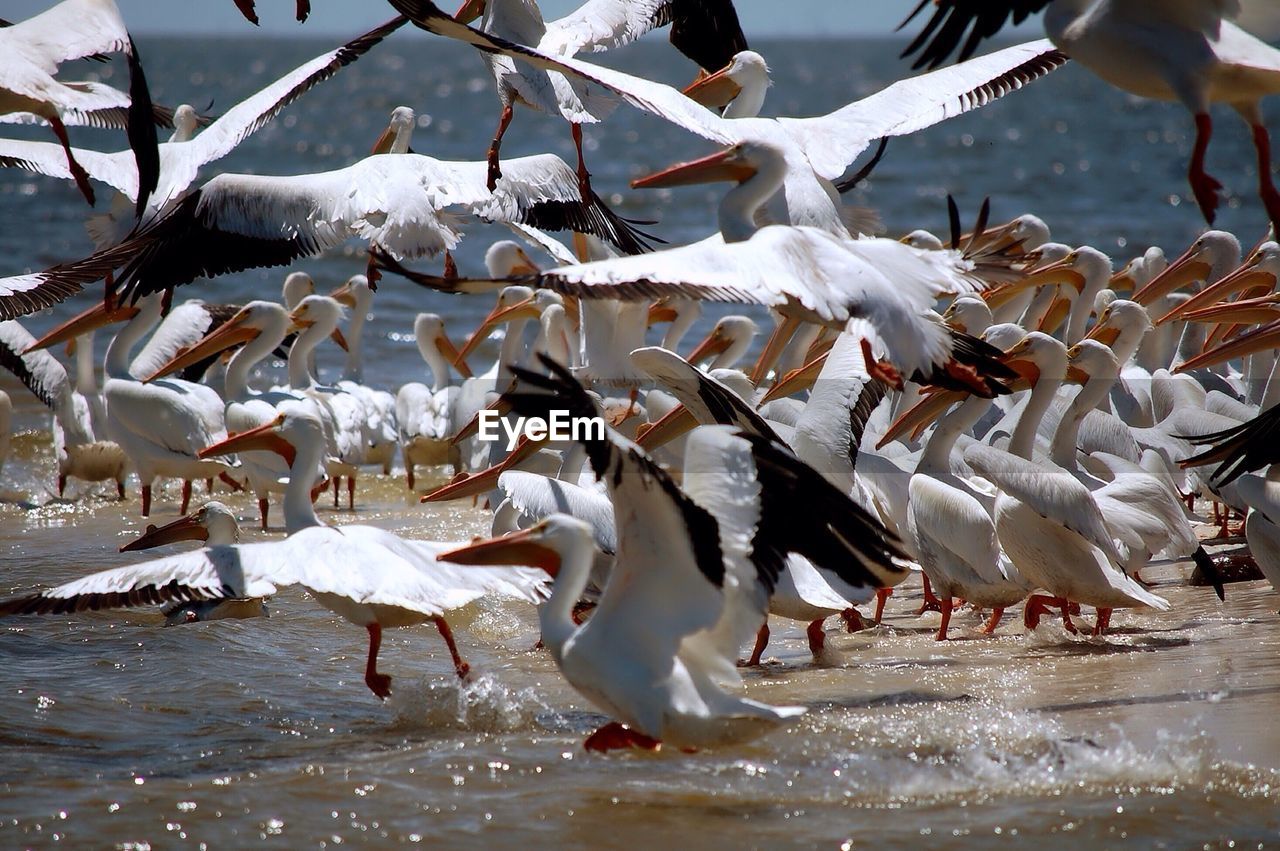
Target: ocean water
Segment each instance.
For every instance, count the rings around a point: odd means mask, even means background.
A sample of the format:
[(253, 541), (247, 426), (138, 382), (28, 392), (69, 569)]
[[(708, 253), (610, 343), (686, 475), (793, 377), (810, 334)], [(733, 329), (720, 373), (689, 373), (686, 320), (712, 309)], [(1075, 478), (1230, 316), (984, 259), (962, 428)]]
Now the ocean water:
[[(0, 844), (100, 846), (575, 843), (624, 848), (654, 841), (716, 847), (810, 845), (970, 847), (1032, 837), (1049, 847), (1272, 845), (1280, 834), (1279, 633), (1276, 596), (1263, 582), (1229, 586), (1227, 603), (1180, 583), (1180, 565), (1151, 572), (1173, 611), (1116, 613), (1113, 636), (1075, 638), (1048, 624), (1029, 637), (1015, 621), (980, 639), (977, 615), (958, 614), (949, 644), (934, 643), (937, 614), (919, 615), (915, 583), (891, 598), (884, 626), (850, 636), (833, 630), (823, 663), (811, 663), (800, 624), (778, 621), (764, 667), (745, 673), (750, 697), (811, 708), (796, 725), (746, 746), (696, 754), (586, 756), (580, 740), (605, 719), (566, 685), (545, 653), (533, 652), (537, 619), (530, 607), (483, 604), (465, 610), (454, 625), (476, 678), (460, 687), (432, 627), (388, 631), (380, 667), (395, 677), (393, 699), (381, 705), (362, 684), (366, 635), (291, 589), (272, 600), (270, 619), (164, 628), (152, 611), (6, 620), (0, 627)], [(992, 107), (894, 142), (857, 202), (876, 206), (890, 235), (921, 227), (945, 231), (948, 192), (969, 216), (990, 196), (995, 221), (1034, 211), (1062, 242), (1094, 244), (1120, 263), (1154, 243), (1175, 255), (1203, 228), (1184, 187), (1189, 121), (1181, 110), (1124, 97), (1071, 66)], [(447, 159), (482, 159), (499, 111), (481, 58), (452, 44), (400, 34), (309, 95), (211, 170), (287, 174), (342, 167), (366, 153), (397, 104), (419, 111), (414, 150)], [(0, 594), (135, 561), (115, 549), (142, 529), (135, 501), (116, 503), (103, 488), (72, 484), (66, 500), (55, 499), (47, 415), (5, 374), (0, 383), (17, 401), (15, 446), (0, 480)], [(708, 234), (722, 186), (644, 193), (626, 188), (631, 177), (711, 149), (710, 145), (623, 106), (607, 123), (585, 130), (595, 187), (625, 216), (658, 221), (651, 230), (675, 244)], [(330, 43), (241, 39), (142, 42), (155, 98), (222, 110)], [(890, 41), (755, 42), (775, 71), (768, 114), (817, 115), (872, 91), (906, 71)], [(0, 252), (6, 275), (87, 254), (83, 203), (70, 185), (20, 173), (0, 172)], [(439, 311), (459, 340), (491, 306), (486, 299), (437, 295), (385, 277), (365, 338), (368, 382), (391, 388), (424, 374), (410, 336), (413, 312)], [(397, 477), (363, 476), (357, 512), (323, 510), (326, 521), (372, 523), (425, 539), (462, 540), (487, 530), (487, 514), (468, 505), (419, 506)], [(1246, 130), (1225, 112), (1209, 161), (1228, 188), (1219, 222), (1251, 244), (1265, 228)], [(569, 131), (559, 120), (520, 112), (506, 140), (505, 156), (552, 151), (571, 161)], [(263, 270), (185, 286), (178, 296), (230, 302), (277, 295), (286, 270)], [(683, 84), (690, 72), (662, 43), (645, 42), (608, 58), (619, 66)], [(364, 267), (355, 247), (298, 264), (324, 291)], [(478, 226), (456, 254), (463, 271), (479, 271), (484, 248), (504, 230)], [(91, 292), (25, 322), (37, 332), (91, 303)], [(176, 488), (157, 496), (156, 521), (176, 513)], [(119, 138), (72, 129), (75, 140), (114, 148)], [(249, 499), (222, 495), (245, 520), (257, 516)], [(729, 309), (707, 310), (703, 326)]]

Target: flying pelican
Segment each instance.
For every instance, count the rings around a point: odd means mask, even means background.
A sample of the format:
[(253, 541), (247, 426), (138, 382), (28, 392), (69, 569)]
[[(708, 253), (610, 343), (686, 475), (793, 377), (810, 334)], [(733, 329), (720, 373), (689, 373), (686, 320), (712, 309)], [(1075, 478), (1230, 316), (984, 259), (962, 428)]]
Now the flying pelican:
[(417, 154), (370, 156), (345, 169), (286, 177), (223, 173), (186, 195), (180, 202), (121, 243), (75, 263), (58, 265), (41, 273), (0, 280), (0, 311), (28, 310), (56, 303), (81, 287), (89, 270), (122, 267), (114, 279), (122, 298), (129, 301), (202, 278), (253, 268), (286, 265), (303, 256), (314, 256), (356, 237), (394, 258), (430, 256), (459, 244), (463, 220), (469, 215), (488, 221), (528, 222), (549, 229), (571, 229), (594, 233), (633, 254), (647, 250), (641, 234), (594, 196), (585, 204), (579, 199), (573, 173), (557, 156), (546, 154), (509, 160), (502, 183), (492, 193), (483, 186), (483, 163), (443, 161)]
[[(96, 200), (85, 170), (75, 159), (66, 130), (65, 123), (92, 123), (107, 110), (129, 109), (125, 126), (134, 158), (139, 214), (149, 193), (157, 186), (159, 167), (151, 101), (137, 51), (113, 0), (66, 0), (38, 15), (0, 30), (0, 116), (29, 112), (49, 123), (64, 153), (68, 171), (91, 206)], [(89, 82), (62, 83), (53, 76), (61, 62), (93, 55), (120, 52), (127, 56), (130, 72), (130, 91), (128, 95), (101, 84)]]
[[(1143, 97), (1180, 102), (1195, 118), (1196, 137), (1188, 175), (1194, 197), (1208, 223), (1214, 222), (1221, 184), (1205, 172), (1204, 160), (1212, 132), (1211, 103), (1228, 103), (1250, 125), (1257, 154), (1260, 194), (1271, 222), (1280, 228), (1280, 196), (1271, 180), (1270, 139), (1259, 108), (1262, 97), (1280, 91), (1280, 51), (1228, 20), (1241, 10), (1237, 2), (1164, 2), (1160, 0), (1004, 0), (977, 4), (966, 0), (938, 0), (932, 19), (902, 55), (920, 52), (913, 67), (935, 67), (945, 61), (962, 39), (966, 39), (958, 57), (965, 60), (982, 40), (997, 33), (1009, 17), (1016, 23), (1043, 9), (1045, 32), (1059, 49), (1112, 85)], [(907, 21), (930, 5), (922, 0)]]
[[(271, 121), (288, 105), (356, 60), (406, 22), (401, 16), (335, 49), (319, 55), (227, 110), (193, 138), (198, 116), (190, 106), (180, 105), (174, 113), (175, 133), (169, 141), (159, 145), (159, 178), (150, 197), (137, 208), (147, 222), (176, 202), (204, 166), (222, 158)], [(108, 153), (74, 148), (75, 161), (87, 172), (88, 178), (111, 185), (129, 204), (116, 204), (108, 214), (91, 218), (88, 226), (96, 247), (102, 249), (119, 242), (138, 224), (134, 207), (139, 195), (139, 174), (131, 151)], [(0, 165), (15, 166), (49, 176), (67, 179), (75, 177), (59, 147), (50, 143), (0, 139)]]
[(284, 507), (288, 536), (285, 540), (208, 548), (102, 572), (57, 587), (0, 601), (0, 615), (58, 613), (153, 604), (158, 602), (271, 596), (284, 586), (301, 585), (322, 605), (369, 632), (369, 649), (364, 682), (380, 699), (390, 695), (391, 677), (376, 670), (382, 628), (434, 622), (448, 646), (458, 675), (465, 678), (470, 668), (461, 658), (443, 615), (490, 593), (536, 603), (543, 596), (545, 580), (537, 570), (468, 570), (438, 559), (439, 554), (458, 545), (405, 539), (385, 530), (363, 525), (329, 526), (320, 523), (312, 506), (307, 472), (321, 464), (326, 447), (320, 421), (304, 410), (286, 411), (272, 422), (203, 449), (205, 458), (245, 450), (266, 449), (284, 455), (299, 474), (291, 477)]
[[(785, 183), (786, 223), (816, 226), (847, 237), (848, 233), (835, 202), (834, 182), (872, 142), (886, 136), (908, 134), (985, 104), (1060, 66), (1066, 59), (1045, 40), (1009, 48), (955, 67), (895, 83), (871, 96), (820, 117), (798, 119), (722, 118), (672, 87), (565, 56), (523, 45), (460, 24), (427, 0), (392, 0), (392, 5), (421, 28), (520, 60), (541, 70), (563, 74), (577, 85), (603, 87), (628, 103), (724, 147), (746, 142), (769, 143), (785, 152)], [(713, 71), (730, 64), (725, 57)]]
[[(596, 731), (584, 744), (589, 751), (628, 747), (654, 748), (662, 742), (684, 748), (716, 746), (755, 738), (802, 712), (797, 708), (777, 708), (733, 696), (720, 685), (740, 681), (735, 662), (740, 645), (758, 629), (782, 562), (788, 552), (804, 554), (856, 584), (885, 584), (884, 576), (902, 572), (892, 561), (897, 549), (880, 526), (783, 447), (765, 439), (743, 436), (728, 427), (707, 427), (689, 436), (682, 491), (639, 447), (611, 431), (585, 443), (590, 466), (623, 511), (616, 514), (619, 552), (595, 614), (581, 627), (572, 621), (572, 608), (585, 588), (593, 561), (594, 538), (590, 526), (558, 515), (524, 532), (445, 553), (444, 558), (469, 564), (534, 564), (557, 576), (552, 596), (540, 612), (544, 641), (568, 680), (591, 701), (618, 719)], [(567, 370), (547, 358), (541, 359), (550, 376), (516, 368), (524, 388), (506, 396), (519, 413), (545, 415), (549, 406), (564, 406), (578, 416), (600, 416), (595, 404)], [(799, 488), (816, 496), (803, 507), (780, 496)]]
[[(626, 0), (591, 0), (563, 18), (545, 23), (535, 0), (467, 0), (454, 17), (463, 25), (482, 17), (481, 32), (532, 47), (551, 55), (570, 57), (581, 52), (597, 52), (624, 46), (651, 31), (672, 22), (672, 45), (710, 72), (724, 66), (732, 55), (748, 47), (731, 0), (676, 0), (664, 3)], [(570, 123), (578, 161), (577, 173), (583, 201), (591, 196), (590, 177), (583, 158), (581, 123), (594, 123), (611, 111), (615, 102), (605, 94), (560, 74), (520, 67), (508, 56), (488, 51), (481, 52), (493, 75), (502, 107), (501, 119), (488, 153), (488, 186), (492, 190), (503, 173), (499, 160), (501, 143), (518, 103), (544, 113), (558, 114)]]
[[(144, 534), (120, 547), (121, 552), (141, 551), (184, 541), (198, 541), (207, 547), (233, 546), (239, 542), (240, 529), (234, 513), (220, 501), (208, 501), (194, 512), (161, 527), (149, 525)], [(166, 626), (223, 619), (244, 619), (269, 616), (266, 606), (261, 598), (229, 598), (170, 604), (161, 610), (166, 619)]]
[(102, 398), (96, 392), (91, 338), (78, 340), (76, 356), (78, 372), (75, 388), (65, 367), (46, 351), (30, 350), (37, 340), (15, 321), (0, 322), (0, 366), (12, 372), (52, 413), (54, 447), (58, 472), (58, 495), (62, 497), (69, 476), (89, 482), (114, 481), (120, 499), (124, 499), (127, 458), (119, 445), (105, 438), (106, 421)]

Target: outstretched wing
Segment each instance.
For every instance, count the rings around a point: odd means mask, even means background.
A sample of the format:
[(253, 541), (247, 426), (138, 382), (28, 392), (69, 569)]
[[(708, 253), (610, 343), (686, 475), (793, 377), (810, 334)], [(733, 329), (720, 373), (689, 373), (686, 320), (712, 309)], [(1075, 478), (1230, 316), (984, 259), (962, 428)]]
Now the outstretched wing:
[(971, 57), (982, 41), (995, 35), (1010, 21), (1016, 25), (1048, 6), (1050, 0), (922, 0), (899, 26), (900, 30), (932, 4), (935, 10), (923, 29), (903, 52), (903, 58), (919, 52), (912, 69), (935, 68), (944, 63), (963, 41), (958, 58), (962, 61)]

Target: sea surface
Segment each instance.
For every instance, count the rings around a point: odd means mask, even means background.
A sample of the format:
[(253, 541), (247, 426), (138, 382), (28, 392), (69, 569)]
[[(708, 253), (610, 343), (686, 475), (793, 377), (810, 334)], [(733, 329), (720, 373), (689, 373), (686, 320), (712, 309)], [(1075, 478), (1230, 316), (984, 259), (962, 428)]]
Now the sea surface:
[[(531, 607), (482, 603), (463, 611), (454, 625), (475, 677), (461, 687), (433, 627), (388, 631), (380, 668), (395, 677), (393, 697), (383, 705), (362, 684), (366, 634), (289, 589), (270, 601), (270, 618), (165, 628), (154, 611), (8, 619), (0, 629), (0, 846), (327, 846), (356, 844), (758, 847), (966, 847), (1032, 839), (1044, 847), (1271, 847), (1280, 835), (1280, 599), (1262, 582), (1229, 586), (1227, 602), (1181, 583), (1185, 567), (1168, 564), (1150, 572), (1171, 612), (1118, 612), (1107, 638), (1072, 637), (1052, 623), (1027, 636), (1016, 617), (984, 639), (977, 614), (958, 614), (948, 644), (933, 642), (937, 614), (918, 615), (919, 585), (908, 584), (890, 600), (884, 625), (851, 635), (831, 627), (825, 659), (812, 663), (800, 624), (777, 620), (764, 667), (744, 672), (750, 697), (811, 708), (798, 723), (747, 746), (693, 754), (587, 756), (580, 741), (605, 719), (568, 687), (537, 642), (536, 616)], [(989, 196), (995, 222), (1034, 211), (1062, 242), (1095, 245), (1121, 263), (1154, 243), (1177, 255), (1203, 227), (1184, 185), (1190, 121), (1180, 109), (1125, 97), (1071, 66), (1000, 103), (891, 145), (855, 202), (876, 207), (890, 236), (923, 227), (946, 233), (946, 195), (954, 195), (968, 222)], [(438, 40), (399, 34), (288, 110), (207, 172), (302, 173), (345, 166), (367, 153), (395, 105), (418, 111), (414, 150), (446, 159), (482, 159), (499, 112), (481, 57)], [(119, 505), (105, 487), (74, 483), (57, 499), (47, 414), (7, 374), (0, 381), (17, 402), (14, 448), (0, 479), (0, 595), (135, 561), (115, 549), (142, 529), (136, 498)], [(723, 186), (634, 192), (627, 181), (652, 169), (711, 151), (711, 145), (622, 106), (607, 123), (585, 129), (595, 186), (625, 216), (656, 221), (651, 231), (676, 244), (709, 234)], [(222, 111), (333, 42), (266, 39), (149, 39), (140, 43), (156, 100)], [(774, 68), (767, 114), (820, 115), (905, 74), (893, 41), (752, 39)], [(84, 204), (71, 185), (10, 170), (0, 174), (0, 274), (13, 274), (88, 254)], [(439, 311), (459, 341), (491, 307), (488, 299), (437, 295), (388, 276), (379, 288), (365, 342), (366, 381), (390, 389), (425, 375), (410, 334), (414, 312)], [(373, 523), (416, 537), (458, 541), (486, 532), (489, 515), (467, 503), (421, 506), (396, 473), (363, 476), (356, 512), (321, 509), (325, 521)], [(1228, 187), (1219, 223), (1251, 245), (1265, 229), (1246, 128), (1224, 110), (1208, 163)], [(551, 151), (573, 161), (568, 128), (559, 120), (519, 111), (503, 149), (506, 157)], [(178, 295), (223, 302), (277, 297), (286, 270), (273, 269), (193, 283)], [(611, 64), (683, 85), (692, 70), (659, 39), (608, 56)], [(326, 291), (364, 268), (358, 245), (298, 264)], [(505, 230), (477, 226), (456, 253), (462, 271), (480, 272), (484, 249)], [(23, 322), (36, 333), (92, 303), (92, 292)], [(76, 143), (116, 149), (120, 137), (72, 128)], [(158, 496), (153, 521), (165, 522), (177, 513), (176, 486)], [(251, 528), (257, 522), (250, 499), (222, 494)], [(337, 351), (322, 354), (322, 370), (340, 364)], [(729, 311), (709, 308), (698, 329)], [(421, 484), (443, 483), (443, 468)]]

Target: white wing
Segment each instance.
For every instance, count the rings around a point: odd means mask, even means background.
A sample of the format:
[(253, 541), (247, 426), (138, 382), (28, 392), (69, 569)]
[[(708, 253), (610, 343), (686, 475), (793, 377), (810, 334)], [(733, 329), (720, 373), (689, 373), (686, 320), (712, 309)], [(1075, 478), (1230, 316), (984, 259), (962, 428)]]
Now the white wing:
[(1023, 503), (1038, 514), (1078, 534), (1108, 557), (1116, 565), (1124, 564), (1099, 509), (1088, 489), (1073, 476), (1062, 470), (1034, 463), (976, 442), (964, 450), (964, 459), (976, 473), (996, 485), (1003, 492)]
[(585, 522), (591, 527), (596, 544), (604, 553), (615, 554), (618, 547), (613, 504), (602, 494), (570, 482), (562, 481), (538, 474), (509, 469), (499, 476), (498, 487), (521, 513), (528, 517), (539, 520), (555, 513), (567, 514)]
[(0, 65), (0, 86), (9, 87), (8, 70), (20, 56), (51, 76), (62, 62), (99, 53), (125, 52), (129, 50), (130, 38), (114, 0), (65, 0), (40, 14), (0, 30), (0, 55), (6, 58)]
[(881, 137), (906, 135), (989, 103), (1064, 64), (1067, 60), (1047, 39), (1041, 39), (1005, 49), (952, 66), (899, 81), (871, 95), (824, 116), (802, 119), (778, 118), (783, 127), (803, 149), (819, 175), (832, 180), (838, 178), (872, 141)]
[(588, 0), (583, 5), (567, 15), (547, 24), (546, 33), (538, 44), (538, 49), (557, 55), (571, 56), (580, 52), (600, 52), (629, 44), (654, 29), (664, 25), (668, 19), (671, 0)]
[(814, 321), (842, 328), (851, 318), (864, 317), (884, 340), (891, 360), (904, 371), (922, 369), (928, 374), (931, 364), (945, 362), (952, 351), (946, 330), (925, 313), (934, 300), (927, 288), (914, 281), (891, 282), (870, 265), (851, 254), (841, 241), (813, 228), (770, 226), (759, 230), (749, 241), (727, 244), (715, 239), (669, 250), (554, 269), (536, 276), (538, 285), (581, 297), (638, 300), (671, 296), (801, 309)]

